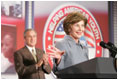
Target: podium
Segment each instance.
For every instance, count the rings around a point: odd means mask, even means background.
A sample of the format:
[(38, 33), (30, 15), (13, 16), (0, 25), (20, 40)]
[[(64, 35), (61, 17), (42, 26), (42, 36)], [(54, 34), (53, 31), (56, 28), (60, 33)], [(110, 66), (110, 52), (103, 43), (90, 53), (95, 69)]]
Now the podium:
[(98, 57), (100, 58), (96, 58), (83, 62), (69, 67), (56, 72), (54, 73), (56, 74), (58, 78), (65, 79), (98, 79), (96, 78), (105, 79), (116, 79), (117, 77), (117, 72), (114, 66), (114, 59), (112, 58), (104, 58)]

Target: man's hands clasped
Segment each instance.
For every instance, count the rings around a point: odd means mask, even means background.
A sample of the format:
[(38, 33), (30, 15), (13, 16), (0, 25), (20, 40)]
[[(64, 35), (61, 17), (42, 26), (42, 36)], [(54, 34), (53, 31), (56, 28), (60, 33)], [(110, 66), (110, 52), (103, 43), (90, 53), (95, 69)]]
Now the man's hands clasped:
[(42, 64), (47, 65), (48, 65), (48, 55), (47, 54), (43, 54), (42, 59), (41, 57), (40, 61), (37, 61), (39, 62), (35, 65), (38, 67), (40, 67)]

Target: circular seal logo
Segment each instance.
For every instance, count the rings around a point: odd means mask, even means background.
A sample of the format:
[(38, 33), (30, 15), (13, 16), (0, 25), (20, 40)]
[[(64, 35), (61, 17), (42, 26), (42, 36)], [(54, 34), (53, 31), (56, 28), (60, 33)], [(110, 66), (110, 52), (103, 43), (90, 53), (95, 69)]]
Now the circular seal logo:
[(77, 4), (73, 3), (68, 3), (70, 4), (66, 4), (62, 5), (54, 10), (51, 14), (50, 14), (45, 26), (43, 36), (43, 47), (46, 52), (48, 52), (48, 49), (46, 48), (50, 48), (50, 45), (53, 45), (54, 47), (55, 43), (56, 42), (62, 40), (65, 35), (66, 35), (63, 29), (63, 21), (65, 17), (66, 16), (70, 13), (74, 11), (77, 11), (83, 15), (88, 19), (88, 21), (84, 36), (81, 37), (80, 41), (85, 45), (89, 48), (87, 49), (94, 48), (93, 52), (91, 52), (95, 54), (95, 57), (101, 57), (102, 55), (103, 50), (102, 49), (99, 44), (100, 42), (101, 40), (102, 42), (102, 37), (101, 33), (100, 28), (92, 14), (86, 9), (83, 7)]

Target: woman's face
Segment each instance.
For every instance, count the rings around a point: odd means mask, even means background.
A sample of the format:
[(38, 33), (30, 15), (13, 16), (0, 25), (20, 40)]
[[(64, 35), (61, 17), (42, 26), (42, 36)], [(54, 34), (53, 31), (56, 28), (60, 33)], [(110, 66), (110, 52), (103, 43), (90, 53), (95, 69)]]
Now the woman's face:
[(84, 35), (85, 28), (85, 24), (83, 20), (80, 21), (76, 23), (71, 26), (71, 30), (69, 35), (74, 39), (76, 40), (77, 38), (77, 40), (82, 36)]
[(13, 50), (14, 46), (14, 41), (11, 35), (7, 34), (3, 37), (2, 42), (2, 46), (1, 47), (2, 53), (3, 53), (7, 55)]

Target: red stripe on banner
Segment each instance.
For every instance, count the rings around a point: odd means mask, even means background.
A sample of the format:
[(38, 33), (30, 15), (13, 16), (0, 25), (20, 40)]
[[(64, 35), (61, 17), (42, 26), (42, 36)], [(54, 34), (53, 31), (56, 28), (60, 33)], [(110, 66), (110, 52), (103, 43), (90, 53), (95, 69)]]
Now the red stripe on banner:
[(86, 36), (93, 40), (94, 42), (94, 38), (92, 36), (85, 32), (84, 35), (85, 33), (85, 37)]
[(91, 32), (90, 28), (87, 26), (86, 29), (87, 30)]
[(94, 45), (90, 42), (87, 40), (87, 43), (92, 47), (94, 47)]
[(62, 38), (66, 35), (55, 35), (55, 38)]

